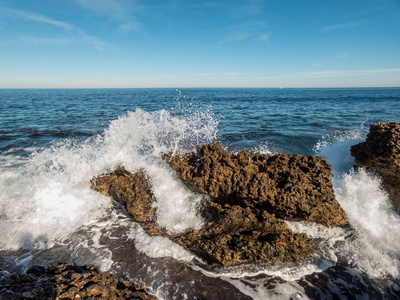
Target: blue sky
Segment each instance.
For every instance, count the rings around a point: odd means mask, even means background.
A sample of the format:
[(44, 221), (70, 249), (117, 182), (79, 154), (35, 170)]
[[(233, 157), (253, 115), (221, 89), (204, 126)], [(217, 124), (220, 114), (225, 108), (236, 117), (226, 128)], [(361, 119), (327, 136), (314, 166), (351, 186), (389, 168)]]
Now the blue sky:
[(338, 0), (334, 1), (294, 0), (234, 0), (230, 1), (148, 0), (0, 0), (0, 88), (83, 88), (188, 87), (400, 87), (400, 0)]

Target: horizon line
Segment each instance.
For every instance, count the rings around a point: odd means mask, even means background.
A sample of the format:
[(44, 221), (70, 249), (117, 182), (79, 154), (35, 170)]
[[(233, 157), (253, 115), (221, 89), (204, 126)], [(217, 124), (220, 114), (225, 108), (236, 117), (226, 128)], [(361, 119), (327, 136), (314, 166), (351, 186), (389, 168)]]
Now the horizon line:
[(194, 86), (182, 87), (177, 86), (175, 87), (165, 87), (159, 86), (161, 87), (0, 87), (0, 90), (26, 90), (33, 89), (37, 90), (54, 89), (52, 90), (60, 89), (58, 90), (64, 89), (68, 90), (79, 89), (104, 89), (102, 90), (109, 89), (345, 89), (349, 88), (350, 89), (355, 88), (353, 89), (362, 88), (400, 88), (400, 86), (349, 86), (315, 87), (311, 86), (307, 87), (263, 87), (262, 86), (258, 87), (240, 87), (242, 86), (234, 87), (225, 86), (217, 87), (211, 87), (207, 86), (201, 87)]

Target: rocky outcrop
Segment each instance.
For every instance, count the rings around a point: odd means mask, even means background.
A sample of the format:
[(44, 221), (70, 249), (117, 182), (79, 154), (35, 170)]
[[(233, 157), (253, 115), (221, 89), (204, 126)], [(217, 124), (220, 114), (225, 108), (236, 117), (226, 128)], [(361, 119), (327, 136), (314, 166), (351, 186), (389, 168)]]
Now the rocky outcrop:
[(4, 271), (0, 279), (0, 299), (32, 299), (37, 300), (58, 299), (131, 299), (156, 300), (157, 298), (148, 293), (148, 288), (142, 284), (131, 285), (126, 281), (121, 281), (116, 277), (108, 273), (99, 273), (93, 265), (79, 266), (72, 263), (54, 265), (47, 268), (36, 266), (30, 267), (25, 274), (15, 275)]
[(118, 169), (108, 174), (96, 177), (91, 180), (91, 187), (105, 195), (110, 196), (115, 200), (124, 206), (137, 222), (139, 222), (147, 231), (153, 235), (161, 235), (161, 233), (155, 225), (156, 216), (155, 213), (155, 209), (152, 205), (154, 198), (151, 188), (151, 184), (145, 173), (141, 170), (132, 174), (123, 167), (119, 167)]
[[(216, 263), (226, 266), (254, 262), (269, 262), (279, 260), (285, 262), (295, 262), (311, 256), (316, 247), (313, 241), (302, 234), (296, 234), (289, 229), (283, 220), (279, 220), (267, 212), (248, 207), (227, 204), (223, 205), (210, 201), (203, 202), (203, 215), (207, 224), (202, 230), (193, 230), (180, 234), (171, 234), (156, 225), (155, 212), (152, 206), (153, 196), (151, 192), (149, 181), (142, 171), (133, 173), (121, 168), (109, 174), (102, 175), (92, 180), (92, 187), (106, 195), (111, 195), (117, 201), (124, 204), (135, 220), (140, 223), (148, 234), (163, 236), (168, 238), (196, 254), (210, 263)], [(143, 218), (141, 214), (152, 217)]]
[(226, 204), (223, 206), (217, 203), (210, 201), (204, 202), (204, 216), (208, 222), (206, 227), (201, 230), (195, 230), (183, 235), (173, 236), (171, 239), (208, 261), (227, 266), (253, 262), (271, 262), (275, 261), (290, 262), (297, 262), (303, 259), (311, 256), (316, 249), (315, 243), (303, 234), (296, 234), (290, 230), (284, 221), (277, 219), (273, 216), (265, 211), (256, 210), (250, 207), (244, 208), (238, 205), (232, 206)]
[(400, 213), (400, 123), (388, 122), (387, 124), (379, 123), (372, 125), (368, 134), (365, 142), (355, 145), (351, 147), (351, 154), (355, 157), (355, 161), (358, 166), (366, 167), (380, 174), (383, 180), (382, 184), (389, 194), (390, 197), (397, 212)]
[(175, 170), (177, 175), (192, 191), (208, 195), (216, 202), (222, 204), (238, 205), (242, 207), (249, 207), (261, 210), (265, 210), (279, 218), (290, 220), (302, 220), (318, 222), (329, 226), (334, 225), (345, 225), (348, 221), (345, 213), (335, 198), (331, 180), (333, 176), (330, 166), (324, 158), (310, 155), (293, 155), (283, 154), (271, 155), (242, 151), (235, 155), (223, 149), (219, 142), (197, 147), (197, 153), (179, 153), (175, 155), (171, 153), (164, 155), (163, 159)]

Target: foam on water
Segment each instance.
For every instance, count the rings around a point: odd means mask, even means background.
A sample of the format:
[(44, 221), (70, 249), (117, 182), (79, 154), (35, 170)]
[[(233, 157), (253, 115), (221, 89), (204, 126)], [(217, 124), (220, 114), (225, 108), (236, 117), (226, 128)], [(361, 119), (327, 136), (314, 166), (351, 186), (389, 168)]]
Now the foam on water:
[(0, 162), (0, 187), (2, 191), (0, 195), (0, 226), (2, 233), (0, 244), (0, 250), (15, 250), (21, 248), (47, 248), (52, 246), (54, 242), (63, 240), (80, 227), (102, 217), (113, 205), (111, 199), (90, 189), (89, 179), (102, 173), (112, 170), (119, 165), (124, 165), (130, 172), (141, 168), (145, 169), (153, 184), (157, 201), (159, 225), (174, 233), (189, 228), (199, 228), (203, 221), (198, 215), (197, 207), (202, 197), (194, 195), (176, 179), (174, 172), (160, 158), (162, 153), (179, 150), (183, 151), (192, 150), (196, 144), (210, 142), (216, 139), (218, 122), (211, 113), (197, 112), (175, 116), (164, 110), (149, 113), (138, 109), (111, 122), (103, 134), (84, 141), (65, 141), (53, 143), (51, 147), (43, 149), (35, 149), (28, 159), (12, 155), (2, 155)]
[(350, 262), (355, 264), (362, 270), (374, 277), (380, 277), (389, 275), (395, 278), (399, 277), (400, 273), (400, 266), (399, 262), (400, 254), (400, 237), (395, 233), (400, 231), (400, 218), (398, 214), (394, 212), (393, 207), (386, 193), (381, 188), (380, 178), (374, 174), (368, 173), (363, 168), (356, 172), (348, 172), (337, 186), (335, 190), (338, 199), (348, 215), (349, 220), (357, 231), (358, 235), (354, 245), (349, 245), (348, 249)]
[(222, 278), (229, 282), (240, 290), (244, 294), (249, 296), (255, 300), (262, 300), (269, 299), (273, 300), (290, 299), (299, 299), (306, 300), (310, 298), (304, 293), (304, 288), (294, 281), (278, 281), (273, 283), (273, 288), (268, 288), (265, 283), (265, 279), (247, 278), (242, 278), (238, 279), (234, 278)]
[(160, 257), (171, 257), (178, 260), (190, 262), (196, 257), (181, 246), (173, 242), (167, 238), (159, 236), (149, 236), (139, 225), (131, 228), (129, 235), (130, 239), (134, 240), (136, 249), (142, 252), (151, 257), (157, 258)]
[[(323, 228), (318, 225), (299, 223), (290, 225), (294, 230), (303, 232), (312, 237), (321, 239), (327, 242), (325, 249), (325, 255), (328, 250), (335, 256), (339, 256), (350, 264), (355, 265), (361, 270), (373, 277), (391, 276), (397, 278), (400, 274), (400, 237), (392, 233), (400, 231), (400, 218), (395, 212), (386, 192), (382, 190), (380, 177), (361, 168), (357, 171), (351, 170), (354, 164), (354, 158), (350, 156), (350, 147), (366, 139), (362, 125), (358, 130), (339, 135), (329, 143), (322, 143), (317, 146), (317, 154), (324, 156), (328, 162), (332, 164), (335, 177), (333, 181), (336, 198), (347, 213), (349, 221), (355, 232), (351, 233), (347, 230), (335, 228)], [(328, 246), (331, 240), (343, 239), (341, 243), (336, 243), (334, 247)]]
[(99, 199), (98, 195), (90, 190), (84, 177), (80, 170), (86, 168), (85, 163), (75, 158), (70, 159), (66, 166), (63, 161), (63, 154), (70, 158), (68, 147), (48, 149), (32, 156), (28, 163), (13, 168), (9, 167), (5, 170), (6, 176), (1, 176), (0, 183), (2, 190), (0, 197), (1, 213), (0, 226), (3, 238), (0, 242), (0, 249), (10, 249), (44, 247), (50, 247), (56, 239), (62, 239), (84, 223), (102, 215), (104, 208), (108, 207), (111, 203), (109, 199)]
[(330, 164), (332, 165), (333, 169), (332, 171), (335, 177), (340, 177), (342, 173), (347, 173), (354, 164), (354, 159), (351, 155), (350, 151), (350, 147), (363, 141), (366, 137), (366, 132), (363, 124), (361, 124), (359, 128), (349, 131), (334, 131), (327, 134), (319, 141), (317, 143), (314, 147), (314, 152), (318, 155), (325, 157)]

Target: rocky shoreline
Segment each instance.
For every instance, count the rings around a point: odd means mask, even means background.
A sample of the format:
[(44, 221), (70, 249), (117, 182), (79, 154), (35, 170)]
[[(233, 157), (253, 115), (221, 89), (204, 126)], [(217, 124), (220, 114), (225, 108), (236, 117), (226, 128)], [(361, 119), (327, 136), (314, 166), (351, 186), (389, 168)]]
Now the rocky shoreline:
[(92, 188), (106, 195), (112, 196), (114, 200), (122, 204), (149, 235), (164, 236), (179, 244), (211, 264), (216, 263), (226, 267), (245, 263), (282, 261), (283, 262), (296, 262), (311, 256), (316, 249), (314, 241), (303, 234), (295, 234), (283, 220), (300, 220), (318, 222), (327, 226), (342, 226), (348, 223), (346, 215), (335, 198), (331, 180), (333, 176), (330, 165), (323, 158), (310, 155), (292, 155), (280, 154), (272, 156), (242, 151), (235, 155), (223, 149), (221, 144), (213, 143), (208, 145), (198, 146), (196, 153), (168, 153), (162, 157), (176, 172), (177, 176), (194, 192), (208, 195), (211, 199), (203, 202), (202, 213), (206, 225), (201, 230), (193, 230), (179, 234), (172, 234), (157, 225), (155, 208), (153, 207), (154, 197), (149, 179), (142, 169), (134, 174), (121, 167), (109, 174), (105, 174), (95, 178), (91, 182)]
[[(234, 154), (224, 150), (219, 143), (198, 146), (196, 152), (186, 153), (167, 153), (162, 157), (176, 173), (176, 175), (191, 191), (206, 195), (207, 200), (202, 203), (202, 214), (206, 225), (199, 230), (189, 230), (180, 234), (172, 234), (157, 225), (155, 201), (150, 179), (142, 169), (132, 174), (122, 166), (110, 173), (101, 175), (91, 180), (91, 187), (121, 203), (149, 235), (164, 236), (184, 247), (210, 264), (226, 266), (258, 262), (298, 262), (311, 256), (317, 247), (314, 241), (305, 235), (295, 233), (286, 225), (285, 220), (315, 222), (328, 226), (343, 226), (348, 224), (347, 216), (335, 198), (331, 180), (333, 176), (330, 165), (321, 157), (309, 155), (265, 155), (244, 151)], [(0, 268), (0, 299), (156, 299), (143, 284), (131, 284), (108, 273), (101, 273), (92, 265), (80, 266), (70, 263), (62, 263), (46, 267), (32, 266), (23, 274), (12, 274)], [(365, 142), (350, 148), (357, 165), (368, 169), (382, 176), (382, 187), (387, 191), (396, 211), (400, 214), (400, 123), (373, 124)]]
[(37, 300), (64, 299), (127, 299), (158, 300), (155, 296), (149, 294), (148, 289), (144, 284), (136, 284), (132, 285), (127, 281), (122, 281), (109, 273), (101, 273), (92, 265), (79, 266), (71, 263), (53, 265), (46, 268), (42, 266), (32, 266), (26, 270), (26, 274), (12, 274), (3, 270), (0, 271), (0, 299), (16, 300), (29, 299)]

